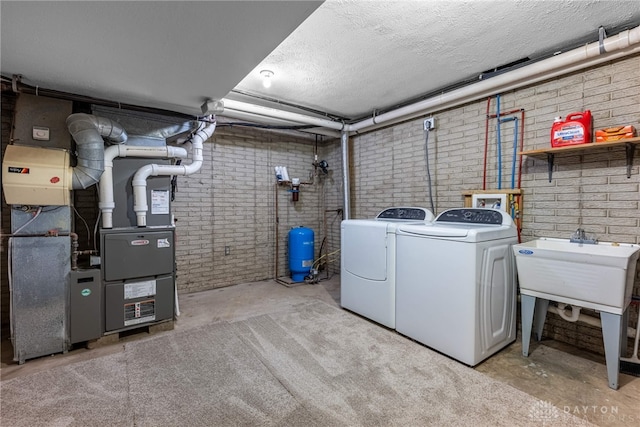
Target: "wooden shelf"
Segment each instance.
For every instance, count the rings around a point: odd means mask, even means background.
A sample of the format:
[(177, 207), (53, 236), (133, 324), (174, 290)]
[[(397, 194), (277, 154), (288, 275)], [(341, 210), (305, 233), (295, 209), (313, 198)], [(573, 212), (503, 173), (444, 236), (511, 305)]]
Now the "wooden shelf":
[(640, 136), (635, 138), (625, 139), (615, 141), (599, 142), (595, 142), (586, 144), (572, 145), (560, 147), (531, 150), (518, 152), (519, 154), (531, 157), (547, 157), (548, 167), (549, 181), (551, 183), (555, 154), (567, 154), (574, 153), (602, 148), (612, 148), (624, 146), (626, 151), (627, 169), (627, 178), (630, 178), (636, 144), (640, 144)]

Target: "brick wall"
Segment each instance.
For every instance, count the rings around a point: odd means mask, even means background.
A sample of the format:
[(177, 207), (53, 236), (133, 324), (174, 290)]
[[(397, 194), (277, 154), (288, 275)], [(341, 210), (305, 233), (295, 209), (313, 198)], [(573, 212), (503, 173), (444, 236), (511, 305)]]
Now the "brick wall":
[[(311, 228), (315, 231), (315, 251), (317, 257), (324, 235), (324, 210), (336, 208), (335, 202), (341, 175), (340, 164), (333, 160), (335, 150), (324, 141), (318, 142), (318, 154), (321, 161), (326, 151), (331, 170), (327, 176), (318, 171), (314, 179), (314, 139), (254, 129), (219, 126), (204, 150), (205, 161), (200, 173), (179, 180), (179, 189), (173, 206), (177, 221), (178, 244), (177, 251), (179, 292), (192, 292), (240, 283), (273, 278), (277, 264), (279, 277), (289, 275), (287, 255), (287, 233), (292, 227), (303, 226)], [(274, 166), (287, 166), (290, 177), (308, 183), (301, 186), (298, 202), (292, 202), (288, 185), (276, 185)], [(334, 222), (332, 235), (328, 239), (335, 250), (337, 241)], [(276, 226), (276, 196), (278, 224)], [(230, 254), (225, 255), (226, 246)]]
[[(178, 192), (172, 206), (176, 219), (177, 245), (178, 289), (180, 293), (194, 292), (228, 285), (274, 278), (277, 260), (279, 277), (289, 276), (288, 261), (287, 234), (291, 227), (306, 226), (315, 230), (315, 257), (319, 255), (320, 247), (324, 239), (323, 254), (339, 249), (339, 228), (341, 216), (334, 212), (324, 212), (342, 208), (340, 147), (327, 138), (317, 140), (312, 136), (300, 133), (267, 131), (259, 129), (225, 126), (220, 124), (211, 139), (204, 144), (204, 163), (202, 169), (194, 175), (178, 178)], [(74, 192), (76, 206), (80, 215), (87, 221), (87, 228), (77, 215), (75, 223), (82, 249), (94, 247), (92, 236), (98, 212), (95, 186), (87, 190)], [(287, 166), (290, 176), (300, 178), (305, 184), (301, 188), (298, 202), (292, 203), (288, 185), (276, 185), (274, 166)], [(2, 149), (9, 143), (12, 114), (16, 99), (11, 92), (2, 92)], [(2, 239), (1, 276), (2, 304), (2, 326), (9, 326), (9, 290), (6, 272), (6, 239)], [(327, 160), (330, 166), (327, 176), (313, 167), (314, 154), (317, 150), (319, 160)], [(8, 206), (2, 205), (2, 233), (10, 234), (10, 218)], [(339, 273), (339, 262), (330, 263), (329, 274)], [(276, 230), (276, 196), (278, 201), (277, 215), (279, 222)], [(230, 250), (225, 256), (225, 246)]]
[[(524, 192), (522, 237), (525, 241), (540, 237), (556, 237), (567, 238), (579, 225), (602, 240), (640, 244), (639, 168), (637, 159), (627, 179), (624, 147), (612, 149), (603, 148), (572, 155), (556, 155), (553, 180), (548, 182), (546, 158), (524, 158), (521, 184)], [(565, 116), (573, 111), (592, 110), (595, 129), (631, 123), (640, 130), (640, 56), (635, 56), (517, 90), (501, 94), (501, 111), (525, 108), (525, 150), (550, 147), (550, 127), (555, 116)], [(424, 146), (423, 117), (353, 138), (352, 171), (353, 218), (371, 217), (384, 207), (405, 204), (429, 207)], [(429, 156), (436, 212), (463, 205), (462, 191), (482, 188), (487, 99), (447, 110), (432, 112), (437, 119), (437, 127), (429, 135)], [(549, 337), (602, 353), (603, 348), (600, 330), (583, 324), (571, 324), (549, 313), (545, 334)], [(514, 123), (502, 124), (502, 188), (511, 188)], [(487, 189), (498, 188), (496, 129), (493, 120), (490, 127), (487, 157)], [(495, 97), (490, 103), (490, 114), (495, 114)], [(640, 281), (636, 280), (635, 293), (640, 295)]]
[[(181, 294), (274, 277), (277, 259), (280, 276), (287, 275), (287, 232), (292, 227), (302, 225), (315, 229), (316, 257), (324, 239), (324, 254), (338, 250), (342, 202), (342, 173), (340, 141), (326, 138), (318, 143), (318, 156), (329, 163), (329, 175), (317, 175), (313, 185), (303, 185), (298, 203), (291, 202), (287, 187), (275, 185), (273, 166), (288, 166), (290, 176), (310, 182), (315, 142), (312, 138), (253, 129), (220, 126), (210, 141), (205, 144), (205, 163), (199, 174), (179, 178), (178, 191), (173, 207), (177, 220), (178, 289)], [(557, 156), (552, 183), (548, 182), (546, 160), (526, 157), (523, 164), (522, 185), (525, 193), (523, 208), (523, 240), (539, 237), (566, 237), (579, 225), (596, 234), (600, 240), (640, 243), (638, 190), (640, 179), (638, 164), (633, 165), (631, 179), (626, 177), (624, 149), (600, 149), (571, 156)], [(501, 95), (502, 110), (524, 108), (526, 112), (525, 131), (525, 149), (548, 148), (550, 127), (554, 116), (587, 109), (593, 111), (595, 128), (631, 123), (640, 129), (640, 55)], [(350, 138), (352, 218), (370, 218), (389, 205), (429, 206), (425, 153), (425, 138), (422, 118)], [(448, 110), (433, 112), (437, 119), (437, 128), (429, 136), (429, 158), (436, 212), (463, 205), (462, 191), (482, 188), (486, 99)], [(545, 332), (547, 336), (599, 352), (603, 351), (599, 330), (580, 324), (567, 323), (550, 314)], [(503, 187), (510, 187), (513, 128), (510, 123), (502, 126), (503, 148)], [(487, 156), (487, 188), (497, 187), (495, 128), (491, 126)], [(2, 93), (2, 149), (8, 141), (13, 101), (13, 95)], [(8, 320), (8, 287), (6, 279), (6, 239), (2, 240), (2, 324)], [(2, 233), (9, 233), (8, 209), (2, 205)], [(339, 272), (339, 256), (329, 267), (329, 274)], [(278, 198), (278, 250), (276, 254), (276, 194)], [(495, 112), (495, 100), (491, 101), (491, 113)], [(640, 293), (638, 283), (634, 293)]]

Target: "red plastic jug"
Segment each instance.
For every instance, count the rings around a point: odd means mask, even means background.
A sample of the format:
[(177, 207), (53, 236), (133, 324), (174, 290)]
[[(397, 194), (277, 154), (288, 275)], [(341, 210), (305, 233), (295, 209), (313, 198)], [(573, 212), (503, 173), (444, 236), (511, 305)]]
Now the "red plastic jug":
[(564, 121), (556, 119), (551, 130), (551, 143), (552, 147), (589, 143), (592, 142), (592, 116), (590, 110), (586, 110), (583, 112), (575, 112), (568, 115)]

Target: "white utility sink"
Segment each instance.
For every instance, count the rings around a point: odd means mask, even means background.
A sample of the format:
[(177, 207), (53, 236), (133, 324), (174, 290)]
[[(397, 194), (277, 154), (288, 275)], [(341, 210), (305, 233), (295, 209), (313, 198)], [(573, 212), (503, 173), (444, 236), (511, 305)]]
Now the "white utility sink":
[(550, 300), (568, 304), (575, 308), (581, 307), (599, 310), (601, 320), (609, 387), (613, 389), (618, 389), (619, 361), (622, 347), (626, 348), (628, 309), (633, 287), (640, 245), (603, 242), (593, 244), (572, 242), (568, 239), (541, 238), (526, 243), (513, 245), (516, 262), (521, 298), (522, 334), (522, 350), (524, 357), (528, 356), (531, 333), (533, 327), (537, 340), (541, 339), (546, 316)]
[(574, 243), (566, 239), (540, 238), (529, 242), (515, 245), (513, 249), (516, 259), (520, 289), (521, 293), (537, 297), (621, 315), (630, 303), (640, 245), (603, 242), (592, 244)]

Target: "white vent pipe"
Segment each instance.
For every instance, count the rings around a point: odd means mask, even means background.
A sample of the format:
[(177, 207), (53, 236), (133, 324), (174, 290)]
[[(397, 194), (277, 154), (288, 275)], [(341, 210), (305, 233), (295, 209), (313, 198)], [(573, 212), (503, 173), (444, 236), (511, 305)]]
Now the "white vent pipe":
[(612, 60), (640, 52), (640, 26), (635, 28), (604, 39), (603, 44), (604, 53), (600, 54), (600, 45), (598, 41), (520, 68), (459, 89), (448, 92), (380, 115), (354, 124), (349, 127), (349, 131), (365, 131), (377, 127), (382, 123), (386, 125), (420, 116), (427, 111), (441, 110), (488, 97), (497, 93), (510, 91), (548, 79), (564, 75)]
[[(640, 52), (640, 26), (603, 39), (602, 47), (598, 41), (497, 76), (399, 108), (353, 124), (345, 124), (327, 119), (279, 110), (231, 100), (223, 99), (225, 109), (254, 114), (258, 116), (282, 119), (297, 123), (314, 125), (336, 130), (351, 132), (367, 131), (423, 115), (427, 112), (450, 108), (490, 96), (494, 94), (511, 90), (597, 65), (604, 62), (635, 54)], [(601, 47), (604, 53), (600, 53)]]
[[(273, 118), (269, 118), (259, 115), (231, 109), (225, 109), (224, 114), (223, 112), (224, 117), (251, 122), (255, 122), (262, 123), (266, 125), (283, 126), (299, 126), (302, 124), (281, 119)], [(336, 138), (341, 136), (340, 132), (322, 127), (313, 127), (302, 130), (302, 131)]]
[(111, 146), (104, 150), (104, 172), (100, 178), (99, 191), (99, 207), (101, 211), (102, 221), (102, 227), (108, 229), (113, 228), (113, 211), (115, 207), (113, 188), (113, 161), (117, 157), (156, 158), (187, 158), (187, 150), (181, 147), (163, 146), (154, 147), (152, 146), (138, 146), (116, 145)]
[(78, 112), (67, 117), (66, 121), (67, 127), (77, 146), (77, 166), (73, 168), (72, 189), (84, 189), (98, 182), (104, 170), (104, 136), (109, 142), (121, 144), (127, 141), (127, 134), (120, 125), (112, 120)]
[(142, 167), (136, 172), (132, 180), (134, 201), (134, 210), (136, 213), (137, 227), (146, 227), (146, 214), (148, 210), (147, 199), (147, 178), (150, 176), (165, 176), (178, 175), (183, 176), (192, 174), (196, 172), (201, 168), (203, 161), (203, 143), (213, 135), (216, 125), (215, 121), (208, 124), (201, 123), (201, 126), (194, 133), (191, 138), (191, 150), (192, 162), (187, 165), (167, 165), (149, 164)]

